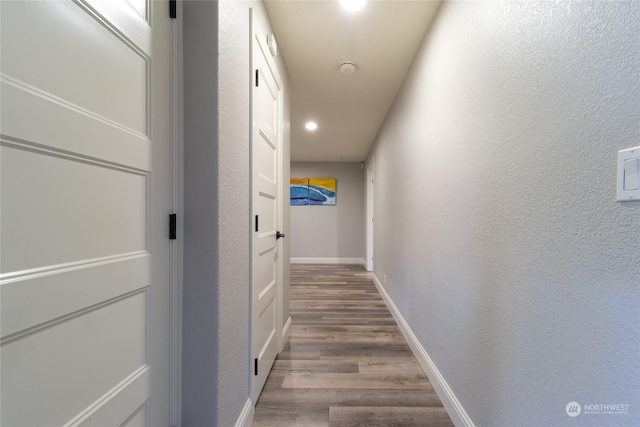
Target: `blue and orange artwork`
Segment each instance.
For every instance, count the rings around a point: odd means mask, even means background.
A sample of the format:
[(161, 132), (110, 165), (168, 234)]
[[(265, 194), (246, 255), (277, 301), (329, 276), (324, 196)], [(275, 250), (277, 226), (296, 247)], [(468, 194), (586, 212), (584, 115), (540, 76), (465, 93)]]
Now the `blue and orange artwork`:
[(336, 205), (336, 178), (290, 178), (290, 203), (292, 206), (297, 205)]
[(309, 205), (309, 178), (290, 178), (290, 205)]
[(336, 178), (309, 178), (309, 205), (336, 205)]

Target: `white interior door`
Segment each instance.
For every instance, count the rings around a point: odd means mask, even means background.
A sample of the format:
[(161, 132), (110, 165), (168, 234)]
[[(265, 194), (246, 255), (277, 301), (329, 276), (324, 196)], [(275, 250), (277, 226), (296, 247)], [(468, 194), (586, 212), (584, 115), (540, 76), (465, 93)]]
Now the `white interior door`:
[(373, 271), (373, 263), (374, 259), (373, 250), (373, 240), (374, 218), (374, 164), (372, 160), (367, 169), (367, 213), (367, 271)]
[(170, 194), (169, 164), (171, 87), (171, 29), (167, 2), (138, 0), (60, 0), (52, 1), (1, 1), (1, 12), (1, 212), (0, 302), (1, 306), (1, 426), (166, 426), (169, 422), (169, 293), (170, 245), (167, 234)]
[(282, 123), (280, 103), (282, 102), (282, 82), (267, 46), (265, 37), (252, 16), (252, 71), (253, 81), (251, 94), (252, 116), (251, 150), (252, 200), (252, 250), (251, 299), (251, 331), (252, 375), (251, 398), (255, 402), (265, 382), (277, 353), (277, 328), (278, 292), (279, 288), (277, 266), (279, 253), (277, 236), (278, 214), (278, 170), (281, 166), (278, 162)]

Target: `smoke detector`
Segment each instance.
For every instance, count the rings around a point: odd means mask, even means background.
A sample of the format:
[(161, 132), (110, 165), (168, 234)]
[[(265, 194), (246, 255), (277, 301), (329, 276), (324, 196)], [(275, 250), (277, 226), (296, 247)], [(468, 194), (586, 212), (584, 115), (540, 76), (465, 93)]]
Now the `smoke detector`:
[(353, 62), (348, 61), (341, 63), (339, 67), (341, 72), (344, 74), (351, 74), (355, 73), (356, 69), (356, 64)]

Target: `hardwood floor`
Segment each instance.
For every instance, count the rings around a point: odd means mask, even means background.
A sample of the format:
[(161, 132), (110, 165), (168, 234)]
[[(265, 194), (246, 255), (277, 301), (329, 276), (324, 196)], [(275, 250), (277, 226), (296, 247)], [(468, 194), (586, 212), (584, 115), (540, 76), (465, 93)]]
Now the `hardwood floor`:
[(283, 351), (277, 358), (256, 406), (253, 427), (277, 427), (436, 426), (454, 426), (437, 395), (418, 364), (370, 277), (361, 265), (295, 265), (291, 267), (291, 336)]

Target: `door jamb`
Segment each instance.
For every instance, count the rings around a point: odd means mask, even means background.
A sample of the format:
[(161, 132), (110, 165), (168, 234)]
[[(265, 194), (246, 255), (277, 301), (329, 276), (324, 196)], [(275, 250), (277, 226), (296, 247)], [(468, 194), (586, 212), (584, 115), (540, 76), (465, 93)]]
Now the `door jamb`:
[(177, 239), (171, 241), (170, 280), (170, 383), (169, 398), (170, 426), (180, 426), (182, 414), (182, 314), (183, 288), (184, 217), (183, 198), (184, 176), (184, 162), (183, 123), (184, 97), (182, 81), (183, 75), (183, 53), (181, 48), (183, 40), (183, 6), (182, 1), (176, 1), (177, 17), (172, 19), (171, 34), (172, 45), (171, 58), (172, 75), (171, 102), (171, 155), (170, 188), (171, 212), (177, 214)]
[[(278, 203), (276, 207), (277, 223), (278, 230), (285, 232), (283, 219), (284, 207), (284, 185), (283, 181), (284, 153), (283, 147), (284, 135), (283, 129), (284, 117), (284, 101), (283, 97), (284, 89), (284, 85), (278, 94), (278, 123), (279, 127), (278, 142), (278, 151), (276, 169), (276, 173), (278, 182), (277, 191)], [(279, 239), (276, 272), (276, 278), (278, 286), (277, 295), (278, 299), (277, 304), (277, 317), (276, 321), (277, 343), (277, 350), (279, 354), (284, 348), (284, 339), (283, 335), (284, 321), (283, 305), (284, 291), (283, 281), (284, 259), (284, 247), (285, 243), (283, 239)]]

